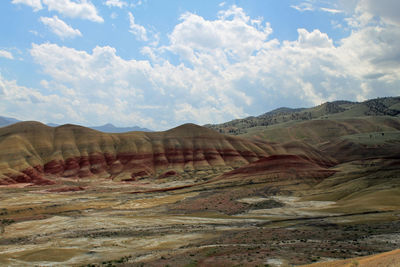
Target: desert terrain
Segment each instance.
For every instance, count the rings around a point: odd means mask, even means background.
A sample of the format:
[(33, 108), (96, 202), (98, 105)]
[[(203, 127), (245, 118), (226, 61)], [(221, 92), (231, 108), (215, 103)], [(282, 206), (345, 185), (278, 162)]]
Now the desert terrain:
[(376, 99), (359, 103), (343, 101), (328, 103), (309, 109), (279, 109), (260, 116), (237, 120), (223, 124), (202, 126), (186, 124), (164, 132), (134, 132), (110, 134), (75, 125), (50, 127), (37, 122), (20, 122), (0, 129), (0, 266), (291, 266), (295, 265), (336, 266), (399, 266), (400, 242), (400, 97)]

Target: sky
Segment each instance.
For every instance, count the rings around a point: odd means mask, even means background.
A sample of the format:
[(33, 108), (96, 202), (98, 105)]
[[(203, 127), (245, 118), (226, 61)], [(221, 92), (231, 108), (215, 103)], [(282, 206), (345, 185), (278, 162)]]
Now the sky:
[(71, 123), (89, 126), (111, 123), (117, 126), (139, 126), (157, 130), (164, 130), (189, 122), (198, 124), (221, 123), (237, 118), (259, 115), (279, 107), (311, 107), (327, 101), (341, 100), (362, 101), (373, 98), (400, 95), (400, 0), (229, 0), (225, 1), (163, 0), (2, 0), (0, 6), (0, 116), (62, 124)]

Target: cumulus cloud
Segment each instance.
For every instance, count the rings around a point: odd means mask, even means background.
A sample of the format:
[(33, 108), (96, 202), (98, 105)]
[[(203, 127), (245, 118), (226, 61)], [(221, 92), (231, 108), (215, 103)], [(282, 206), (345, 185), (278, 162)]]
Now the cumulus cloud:
[(135, 19), (132, 13), (130, 12), (128, 12), (130, 25), (130, 32), (136, 36), (138, 40), (144, 41), (148, 41), (147, 32), (144, 26), (140, 25), (135, 23)]
[(103, 18), (99, 15), (95, 6), (88, 0), (82, 0), (78, 2), (74, 2), (70, 0), (42, 0), (43, 4), (47, 5), (48, 11), (55, 11), (67, 17), (75, 18), (79, 18), (89, 20), (95, 22), (104, 22)]
[(94, 48), (91, 54), (81, 51), (48, 43), (40, 45), (32, 45), (31, 54), (36, 62), (43, 66), (44, 71), (52, 78), (52, 88), (60, 88), (60, 94), (74, 98), (69, 102), (78, 104), (73, 108), (86, 116), (93, 118), (93, 123), (103, 123), (111, 121), (118, 123), (133, 123), (150, 126), (154, 126), (153, 120), (146, 116), (139, 111), (134, 109), (135, 105), (143, 104), (144, 94), (144, 90), (152, 87), (151, 81), (148, 76), (150, 66), (147, 61), (126, 61), (117, 56), (115, 48), (109, 47), (98, 47)]
[(8, 80), (1, 75), (0, 76), (0, 113), (13, 117), (16, 117), (23, 120), (30, 120), (34, 119), (46, 122), (53, 119), (60, 118), (60, 116), (65, 117), (63, 114), (68, 114), (67, 120), (73, 120), (77, 121), (82, 120), (79, 115), (72, 107), (69, 103), (70, 98), (61, 97), (55, 94), (45, 95), (38, 90), (18, 85), (15, 80)]
[(273, 32), (269, 24), (262, 25), (252, 24), (249, 17), (245, 13), (241, 7), (233, 6), (228, 9), (220, 12), (218, 19), (213, 21), (207, 20), (200, 16), (192, 13), (186, 13), (181, 16), (181, 23), (175, 26), (174, 30), (169, 36), (170, 44), (166, 49), (177, 54), (183, 59), (188, 61), (192, 64), (197, 65), (206, 63), (210, 68), (220, 65), (228, 65), (233, 60), (243, 60), (249, 57), (263, 46), (267, 38)]
[(400, 27), (400, 18), (398, 10), (400, 10), (400, 1), (396, 0), (383, 0), (379, 1), (371, 0), (360, 0), (356, 8), (357, 15), (360, 16), (360, 15), (367, 17), (376, 17), (380, 18), (384, 22), (390, 24), (394, 24)]
[(128, 5), (126, 2), (119, 0), (107, 0), (105, 3), (106, 6), (111, 7), (115, 7), (122, 8)]
[(367, 27), (373, 25), (380, 25), (400, 27), (400, 18), (396, 12), (400, 7), (400, 2), (395, 0), (384, 0), (380, 1), (366, 0), (356, 0), (348, 1), (341, 0), (340, 5), (350, 17), (345, 19), (350, 27), (355, 28), (362, 28)]
[(35, 12), (41, 10), (43, 8), (42, 5), (41, 0), (12, 0), (12, 4), (22, 4), (27, 5), (32, 7)]
[(47, 17), (41, 17), (40, 20), (41, 22), (50, 28), (50, 30), (60, 37), (61, 39), (70, 38), (74, 38), (78, 36), (82, 36), (81, 32), (77, 29), (73, 29), (70, 25), (66, 24), (63, 20), (60, 19), (56, 16), (51, 17), (53, 18)]
[(346, 20), (351, 28), (352, 26), (352, 34), (341, 40), (341, 53), (358, 61), (347, 61), (347, 68), (358, 77), (366, 80), (363, 84), (363, 92), (373, 92), (377, 90), (377, 82), (385, 82), (385, 86), (391, 85), (392, 89), (398, 86), (398, 82), (400, 78), (400, 52), (397, 45), (400, 41), (400, 20), (394, 10), (400, 8), (400, 2), (397, 1), (385, 0), (379, 2), (366, 0), (361, 0), (357, 1), (352, 1), (352, 3), (342, 2), (342, 5), (347, 8), (347, 12), (352, 16)]
[[(271, 39), (272, 27), (261, 19), (256, 23), (240, 7), (232, 6), (220, 12), (213, 21), (192, 13), (185, 13), (169, 35), (169, 43), (162, 46), (142, 48), (142, 53), (149, 56), (149, 60), (126, 60), (117, 55), (116, 49), (108, 46), (96, 47), (90, 52), (83, 51), (48, 43), (32, 45), (31, 54), (36, 63), (40, 65), (44, 74), (48, 76), (45, 84), (50, 88), (57, 88), (59, 95), (67, 99), (77, 114), (93, 120), (97, 124), (113, 121), (122, 124), (136, 124), (155, 129), (171, 127), (184, 122), (214, 123), (245, 116), (258, 114), (280, 106), (310, 106), (337, 99), (362, 100), (384, 95), (397, 95), (400, 84), (400, 53), (398, 49), (400, 30), (392, 22), (371, 24), (354, 27), (347, 37), (335, 43), (327, 34), (318, 29), (311, 30), (298, 29), (298, 39), (291, 41), (282, 41)], [(175, 63), (168, 60), (172, 54), (176, 59)], [(147, 32), (138, 32), (139, 36)]]
[(11, 52), (4, 50), (0, 50), (0, 57), (6, 58), (9, 59), (14, 59), (14, 58)]
[(296, 30), (298, 31), (298, 44), (299, 44), (304, 47), (309, 47), (313, 48), (322, 47), (333, 47), (332, 40), (330, 39), (326, 33), (322, 33), (317, 29), (316, 28), (313, 32), (309, 32), (305, 29), (300, 28), (300, 29)]

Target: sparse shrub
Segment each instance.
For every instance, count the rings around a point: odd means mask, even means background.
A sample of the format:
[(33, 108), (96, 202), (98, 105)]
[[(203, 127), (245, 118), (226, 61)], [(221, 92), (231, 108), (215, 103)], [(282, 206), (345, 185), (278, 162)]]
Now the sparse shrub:
[(206, 252), (206, 256), (211, 256), (216, 254), (217, 253), (217, 249), (215, 248), (211, 248)]
[(188, 264), (184, 266), (187, 267), (194, 267), (198, 266), (198, 264), (197, 260), (193, 260)]
[(7, 226), (5, 225), (9, 225), (16, 222), (14, 221), (16, 220), (10, 219), (2, 219), (1, 222), (2, 225)]

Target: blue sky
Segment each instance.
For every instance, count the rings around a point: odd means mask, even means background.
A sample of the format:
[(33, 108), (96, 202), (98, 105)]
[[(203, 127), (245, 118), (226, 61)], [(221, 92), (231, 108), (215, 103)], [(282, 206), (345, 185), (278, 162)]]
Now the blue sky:
[(0, 2), (0, 115), (25, 120), (35, 120), (60, 124), (71, 123), (92, 126), (110, 122), (118, 126), (137, 125), (157, 130), (163, 130), (188, 122), (200, 124), (224, 122), (236, 118), (257, 115), (282, 106), (305, 107), (340, 99), (359, 101), (375, 97), (400, 95), (400, 15), (400, 1), (394, 0), (287, 0), (196, 1), (180, 0), (9, 0)]

